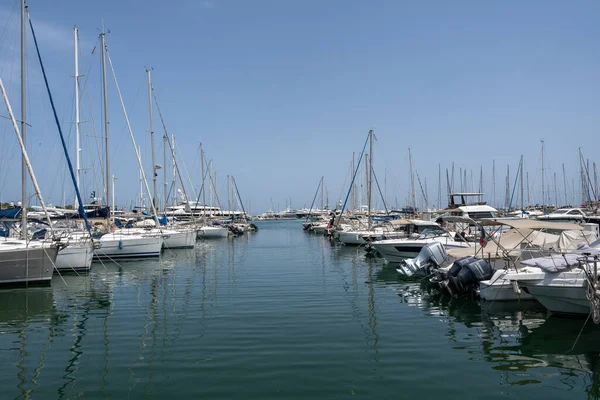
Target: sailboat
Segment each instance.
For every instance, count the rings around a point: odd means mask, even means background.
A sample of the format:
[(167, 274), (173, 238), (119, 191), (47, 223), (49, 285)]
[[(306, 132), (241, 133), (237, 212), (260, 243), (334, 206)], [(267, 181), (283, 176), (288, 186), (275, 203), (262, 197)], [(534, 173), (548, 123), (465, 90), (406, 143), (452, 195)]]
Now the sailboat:
[[(163, 239), (163, 247), (171, 249), (180, 248), (190, 248), (194, 247), (196, 240), (196, 229), (192, 228), (172, 226), (166, 229), (162, 229)], [(153, 191), (153, 197), (152, 201), (154, 210), (156, 213), (157, 185), (157, 169), (161, 167), (156, 164), (154, 148), (154, 142), (153, 109), (153, 89), (151, 81), (151, 73), (150, 69), (147, 69), (149, 110), (152, 157)], [(175, 166), (175, 159), (174, 154), (172, 154), (174, 163)], [(185, 192), (185, 187), (182, 181), (182, 187)], [(165, 147), (165, 152), (167, 143), (164, 143)], [(167, 137), (166, 129), (165, 131), (165, 136)]]
[(373, 172), (373, 130), (370, 130), (368, 136), (370, 148), (369, 160), (366, 162), (367, 170), (367, 201), (366, 230), (362, 221), (356, 219), (352, 219), (353, 224), (348, 226), (344, 229), (340, 229), (335, 232), (334, 237), (343, 244), (350, 245), (362, 245), (366, 244), (370, 241), (387, 237), (395, 237), (401, 235), (401, 233), (392, 232), (388, 229), (381, 227), (374, 227), (373, 223), (371, 201), (372, 197), (371, 195)]
[(227, 238), (229, 234), (229, 230), (226, 226), (210, 225), (207, 222), (207, 218), (206, 213), (207, 209), (206, 202), (206, 187), (205, 180), (206, 182), (205, 165), (204, 152), (201, 143), (200, 146), (201, 155), (202, 173), (202, 188), (201, 188), (203, 196), (202, 224), (202, 225), (197, 232), (197, 237), (201, 239)]
[(105, 33), (104, 31), (100, 33), (101, 47), (102, 69), (104, 111), (103, 119), (104, 119), (106, 170), (106, 184), (108, 208), (107, 225), (108, 233), (104, 234), (99, 240), (101, 247), (95, 250), (94, 255), (97, 258), (117, 259), (122, 258), (154, 257), (159, 256), (163, 245), (163, 236), (151, 233), (145, 233), (137, 231), (128, 231), (125, 229), (120, 229), (113, 232), (110, 219), (111, 209), (114, 205), (109, 203), (111, 198), (111, 186), (107, 180), (111, 178), (110, 169), (108, 115), (107, 80), (106, 79), (106, 56)]
[(38, 185), (25, 148), (26, 122), (25, 75), (25, 28), (26, 10), (25, 1), (21, 0), (21, 128), (20, 132), (3, 84), (0, 77), (0, 88), (9, 115), (22, 152), (22, 212), (21, 239), (5, 238), (0, 242), (0, 284), (22, 285), (41, 284), (50, 284), (59, 247), (53, 243), (28, 240), (27, 229), (26, 202), (27, 198), (25, 190), (26, 186), (26, 171), (28, 170), (41, 203), (45, 207)]

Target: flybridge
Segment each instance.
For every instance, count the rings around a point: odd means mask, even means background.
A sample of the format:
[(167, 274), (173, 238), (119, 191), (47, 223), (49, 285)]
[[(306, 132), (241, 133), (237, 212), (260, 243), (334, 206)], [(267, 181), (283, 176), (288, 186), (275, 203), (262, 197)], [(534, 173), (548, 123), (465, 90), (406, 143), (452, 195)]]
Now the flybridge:
[[(472, 192), (474, 193), (468, 192), (460, 192), (456, 193), (452, 193), (448, 194), (449, 200), (448, 208), (453, 208), (461, 206), (472, 205), (485, 205), (486, 203), (485, 201), (481, 201), (481, 199), (484, 195), (484, 193)], [(480, 201), (473, 202), (467, 203), (467, 197), (478, 197)], [(460, 201), (457, 201), (458, 199), (459, 197)]]

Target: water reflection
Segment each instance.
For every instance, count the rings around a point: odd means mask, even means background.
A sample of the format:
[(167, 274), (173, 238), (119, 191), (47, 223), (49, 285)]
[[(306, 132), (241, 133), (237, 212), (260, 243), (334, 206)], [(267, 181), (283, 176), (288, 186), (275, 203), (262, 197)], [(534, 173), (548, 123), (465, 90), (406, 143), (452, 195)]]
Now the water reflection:
[(536, 302), (486, 302), (465, 298), (453, 298), (442, 294), (422, 281), (404, 282), (391, 266), (384, 266), (375, 273), (378, 283), (385, 285), (394, 285), (401, 302), (420, 309), (427, 315), (435, 317), (447, 326), (446, 336), (450, 346), (457, 351), (466, 352), (472, 361), (484, 361), (491, 364), (491, 368), (501, 373), (503, 385), (543, 385), (562, 390), (581, 390), (587, 392), (588, 398), (599, 399), (600, 393), (600, 327), (589, 322), (584, 326), (585, 320), (548, 316), (547, 311)]

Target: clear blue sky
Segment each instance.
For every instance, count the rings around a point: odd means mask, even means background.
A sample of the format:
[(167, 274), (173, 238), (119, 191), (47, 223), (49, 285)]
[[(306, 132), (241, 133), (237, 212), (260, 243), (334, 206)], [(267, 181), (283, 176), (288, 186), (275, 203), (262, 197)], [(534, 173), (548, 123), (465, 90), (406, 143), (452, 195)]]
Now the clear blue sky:
[[(99, 48), (93, 54), (102, 20), (108, 31), (107, 44), (146, 166), (150, 164), (145, 66), (153, 67), (153, 81), (169, 131), (175, 134), (181, 157), (197, 188), (200, 183), (198, 146), (201, 141), (216, 170), (221, 200), (226, 200), (224, 177), (234, 174), (243, 198), (257, 214), (273, 206), (283, 208), (290, 197), (294, 207), (309, 206), (320, 177), (324, 174), (331, 204), (345, 191), (352, 152), (360, 152), (369, 128), (376, 130), (375, 167), (381, 186), (386, 180), (388, 199), (406, 205), (410, 190), (408, 148), (412, 147), (414, 166), (424, 184), (426, 177), (430, 204), (437, 203), (438, 167), (441, 163), (445, 193), (445, 169), (455, 164), (457, 189), (459, 168), (465, 168), (478, 189), (480, 167), (484, 169), (484, 190), (492, 200), (492, 159), (496, 162), (496, 205), (504, 204), (506, 166), (510, 164), (512, 185), (520, 154), (525, 155), (525, 169), (529, 172), (532, 202), (541, 202), (540, 138), (546, 141), (546, 181), (554, 197), (554, 172), (557, 176), (559, 197), (564, 198), (562, 162), (566, 169), (569, 195), (580, 192), (578, 180), (579, 146), (592, 162), (597, 160), (600, 95), (600, 3), (596, 1), (455, 2), (222, 0), (61, 2), (30, 0), (29, 7), (65, 131), (73, 144), (73, 72), (72, 25), (78, 25), (97, 133), (102, 134)], [(47, 199), (56, 204), (73, 197), (36, 59), (30, 46), (28, 55), (29, 77), (30, 155)], [(128, 206), (139, 190), (138, 169), (113, 82), (109, 82), (112, 170), (116, 177), (117, 204)], [(18, 0), (5, 0), (0, 7), (0, 75), (9, 85), (13, 108), (19, 113), (18, 70), (19, 61)], [(0, 121), (0, 198), (5, 201), (18, 199), (20, 166), (15, 137), (7, 120)], [(89, 138), (83, 142), (84, 168), (99, 156), (90, 150)], [(92, 170), (86, 172), (85, 192), (93, 190)], [(86, 91), (81, 119), (90, 120)], [(93, 135), (91, 122), (81, 125), (86, 137)], [(159, 120), (155, 117), (155, 131), (162, 136)]]

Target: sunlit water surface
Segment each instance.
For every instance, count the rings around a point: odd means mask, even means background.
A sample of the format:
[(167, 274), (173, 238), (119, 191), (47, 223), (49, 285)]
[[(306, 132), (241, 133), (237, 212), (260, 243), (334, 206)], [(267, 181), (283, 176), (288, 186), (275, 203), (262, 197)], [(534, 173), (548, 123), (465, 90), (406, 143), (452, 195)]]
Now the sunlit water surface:
[(89, 276), (55, 276), (50, 288), (10, 289), (0, 291), (0, 374), (1, 398), (245, 398), (249, 399), (282, 398), (506, 398), (551, 399), (600, 398), (600, 329), (589, 322), (581, 332), (584, 320), (547, 317), (544, 310), (530, 304), (512, 305), (445, 298), (419, 282), (402, 282), (393, 268), (378, 258), (366, 258), (362, 249), (333, 245), (324, 238), (303, 232), (299, 221), (259, 223), (260, 231), (240, 238), (198, 242), (195, 249), (164, 252), (160, 259), (95, 265)]

